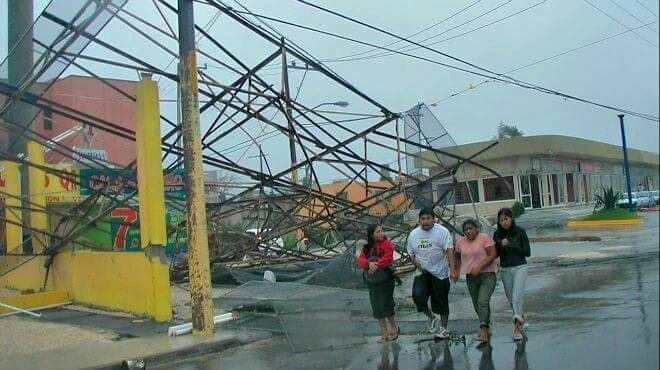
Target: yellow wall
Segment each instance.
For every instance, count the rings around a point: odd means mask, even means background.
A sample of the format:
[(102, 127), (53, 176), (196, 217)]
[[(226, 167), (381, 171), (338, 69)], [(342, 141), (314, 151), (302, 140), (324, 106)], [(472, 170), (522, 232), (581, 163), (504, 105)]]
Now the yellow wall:
[[(56, 256), (49, 274), (46, 290), (60, 290), (67, 291), (74, 302), (87, 305), (151, 316), (160, 321), (171, 320), (171, 303), (168, 274), (168, 265), (155, 257), (147, 257), (146, 253), (80, 251), (73, 253), (65, 251)], [(45, 277), (44, 257), (40, 256), (0, 278), (0, 285), (15, 289), (40, 291)], [(0, 259), (0, 271), (5, 271), (7, 267), (16, 265), (21, 256), (5, 256)]]

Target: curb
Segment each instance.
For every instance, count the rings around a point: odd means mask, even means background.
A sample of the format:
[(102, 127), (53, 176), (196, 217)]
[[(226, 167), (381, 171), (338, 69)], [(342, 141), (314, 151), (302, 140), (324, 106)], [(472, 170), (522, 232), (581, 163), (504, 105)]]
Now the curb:
[(617, 227), (638, 226), (644, 223), (642, 217), (634, 219), (616, 220), (608, 220), (586, 221), (568, 221), (567, 226), (569, 228), (596, 228), (613, 227)]
[[(128, 364), (132, 362), (142, 362), (142, 368), (147, 368), (160, 365), (177, 360), (198, 356), (202, 356), (213, 352), (217, 352), (241, 345), (243, 343), (235, 338), (228, 338), (217, 341), (199, 344), (179, 349), (175, 351), (170, 351), (152, 354), (138, 359), (126, 359), (119, 363), (112, 363), (88, 368), (88, 369), (101, 370), (133, 369)], [(141, 367), (134, 367), (138, 369)]]
[(249, 335), (250, 334), (230, 337), (192, 345), (184, 347), (171, 351), (164, 351), (157, 353), (152, 353), (143, 357), (129, 358), (106, 364), (89, 367), (86, 369), (103, 370), (132, 369), (149, 368), (187, 359), (206, 355), (223, 351), (232, 348), (241, 346), (246, 344), (252, 342), (269, 338), (270, 335), (259, 334)]

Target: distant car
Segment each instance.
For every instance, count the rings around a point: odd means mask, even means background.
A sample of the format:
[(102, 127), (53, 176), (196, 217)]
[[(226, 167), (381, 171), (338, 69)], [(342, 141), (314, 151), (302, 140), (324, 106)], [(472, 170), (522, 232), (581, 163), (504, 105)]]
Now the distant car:
[[(653, 199), (649, 191), (642, 191), (640, 192), (631, 192), (631, 197), (633, 208), (643, 208), (652, 206), (653, 202)], [(619, 208), (628, 208), (628, 193), (623, 193), (622, 198), (616, 203)]]
[(653, 196), (651, 191), (640, 191), (638, 195), (638, 206), (641, 208), (645, 208), (654, 206), (654, 201)]
[(271, 231), (271, 229), (249, 229), (245, 231), (246, 233), (254, 236), (259, 251), (266, 253), (267, 256), (276, 256), (281, 254), (284, 248), (284, 240), (280, 237), (269, 237), (268, 235)]
[(653, 206), (659, 205), (660, 203), (660, 191), (658, 190), (654, 190), (656, 191), (650, 191), (650, 196), (653, 202)]
[[(623, 193), (621, 198), (617, 202), (617, 206), (620, 208), (628, 208), (629, 204), (628, 193)], [(638, 205), (637, 193), (635, 192), (631, 192), (630, 194), (633, 207), (636, 208)]]

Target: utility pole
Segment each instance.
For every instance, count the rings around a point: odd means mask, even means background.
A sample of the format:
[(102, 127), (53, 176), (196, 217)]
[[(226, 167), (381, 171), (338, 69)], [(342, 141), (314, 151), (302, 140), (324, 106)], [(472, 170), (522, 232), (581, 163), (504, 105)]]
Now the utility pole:
[[(7, 16), (8, 52), (8, 82), (14, 86), (19, 87), (30, 78), (34, 62), (33, 51), (33, 0), (9, 0), (6, 5), (8, 11)], [(28, 171), (28, 164), (19, 167), (20, 179), (20, 192), (22, 213), (21, 220), (23, 224), (20, 241), (24, 253), (29, 254), (33, 252), (32, 243), (29, 239), (25, 240), (24, 236), (28, 238), (31, 237), (30, 221), (29, 200), (30, 191)], [(25, 127), (29, 127), (36, 113), (36, 109), (26, 102), (15, 101), (6, 115), (7, 120)], [(27, 141), (25, 129), (8, 130), (8, 142), (0, 144), (0, 149), (17, 156), (21, 154), (27, 157)]]
[(193, 334), (209, 336), (213, 334), (215, 328), (214, 323), (211, 290), (209, 253), (208, 246), (208, 235), (205, 202), (201, 138), (198, 95), (198, 85), (194, 25), (193, 0), (178, 0), (179, 50), (180, 57), (179, 80), (181, 86), (182, 124), (184, 164), (188, 190), (186, 201), (187, 225), (189, 244), (189, 276), (191, 291), (191, 299)]
[(626, 179), (626, 183), (628, 199), (628, 207), (630, 212), (633, 212), (632, 195), (630, 173), (628, 158), (627, 152), (627, 148), (625, 134), (624, 123), (623, 119), (624, 115), (622, 114), (618, 114), (619, 119), (620, 123), (620, 127), (622, 140), (622, 145), (624, 160), (624, 170)]
[(289, 134), (288, 133), (289, 140), (290, 152), (291, 174), (293, 184), (298, 184), (298, 173), (297, 168), (294, 168), (297, 162), (294, 131), (292, 114), (292, 110), (290, 102), (290, 94), (288, 76), (288, 67), (286, 59), (286, 51), (284, 37), (281, 41), (282, 69), (282, 94), (285, 99), (286, 111), (286, 116), (288, 124)]

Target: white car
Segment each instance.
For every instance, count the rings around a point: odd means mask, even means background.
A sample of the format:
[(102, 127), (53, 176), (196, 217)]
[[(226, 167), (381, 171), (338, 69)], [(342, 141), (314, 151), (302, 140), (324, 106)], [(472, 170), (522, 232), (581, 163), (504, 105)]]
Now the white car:
[[(642, 191), (640, 192), (631, 192), (631, 196), (633, 208), (641, 208), (650, 207), (653, 203), (653, 199), (649, 191)], [(623, 193), (622, 198), (616, 203), (619, 208), (628, 208), (628, 193)]]
[(655, 206), (660, 204), (660, 191), (658, 190), (654, 190), (656, 191), (650, 191), (650, 197), (652, 200), (652, 206)]
[(253, 235), (256, 239), (256, 243), (258, 246), (258, 250), (265, 253), (269, 256), (275, 256), (280, 254), (284, 248), (284, 242), (281, 237), (269, 238), (268, 234), (271, 232), (271, 229), (249, 229), (245, 231), (248, 234)]

